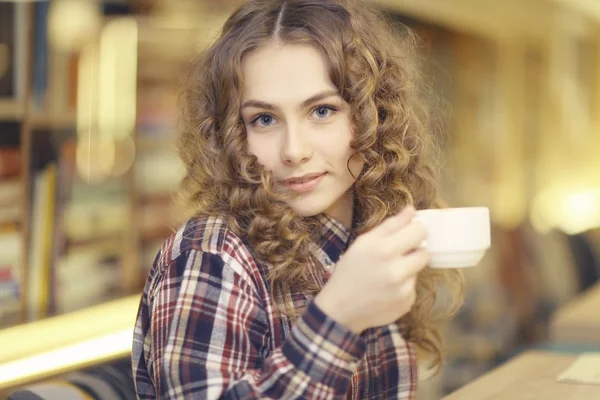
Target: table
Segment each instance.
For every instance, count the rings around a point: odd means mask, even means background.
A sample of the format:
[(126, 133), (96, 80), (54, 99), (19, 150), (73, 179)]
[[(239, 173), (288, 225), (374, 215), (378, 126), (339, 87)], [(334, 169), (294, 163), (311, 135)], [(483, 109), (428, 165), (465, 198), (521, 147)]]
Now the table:
[[(87, 367), (129, 356), (131, 351), (134, 324), (141, 294), (136, 294), (84, 309), (0, 330), (0, 391)], [(0, 398), (4, 398), (1, 392)]]
[(556, 377), (570, 366), (577, 356), (572, 354), (555, 353), (535, 350), (526, 352), (509, 361), (484, 375), (444, 398), (446, 400), (498, 400), (503, 399), (517, 400), (534, 399), (557, 400), (580, 400), (600, 399), (600, 385), (587, 385), (556, 382)]
[(554, 342), (572, 343), (593, 344), (600, 344), (600, 284), (597, 284), (586, 291), (565, 306), (560, 308), (554, 315), (550, 324), (550, 339)]

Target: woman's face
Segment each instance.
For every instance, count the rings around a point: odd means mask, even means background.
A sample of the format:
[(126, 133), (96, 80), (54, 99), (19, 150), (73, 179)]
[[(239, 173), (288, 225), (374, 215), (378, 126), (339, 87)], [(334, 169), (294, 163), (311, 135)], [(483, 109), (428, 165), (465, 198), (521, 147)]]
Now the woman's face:
[(273, 172), (275, 178), (296, 196), (288, 203), (296, 213), (302, 216), (310, 216), (325, 213), (349, 226), (352, 218), (352, 196), (349, 190), (362, 169), (363, 164), (354, 158), (350, 161), (352, 150), (349, 145), (353, 137), (349, 106), (341, 97), (329, 77), (327, 64), (320, 52), (310, 45), (302, 44), (287, 45), (272, 41), (248, 54), (243, 61), (244, 86), (242, 106), (242, 116), (247, 134), (248, 149), (264, 167)]

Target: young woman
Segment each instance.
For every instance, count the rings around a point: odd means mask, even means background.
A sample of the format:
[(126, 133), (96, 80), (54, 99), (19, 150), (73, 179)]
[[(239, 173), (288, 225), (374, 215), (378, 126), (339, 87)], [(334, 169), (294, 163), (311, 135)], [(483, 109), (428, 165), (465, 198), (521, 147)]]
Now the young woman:
[(187, 171), (180, 190), (191, 219), (162, 247), (147, 280), (136, 323), (132, 357), (137, 393), (140, 398), (322, 399), (337, 398), (368, 399), (414, 398), (417, 378), (415, 345), (441, 358), (441, 346), (432, 311), (438, 279), (427, 266), (428, 254), (419, 246), (427, 236), (422, 225), (411, 220), (415, 209), (436, 207), (436, 189), (427, 116), (417, 94), (419, 88), (410, 33), (397, 37), (378, 15), (359, 2), (338, 0), (256, 0), (247, 2), (229, 18), (216, 42), (202, 55), (188, 81), (180, 153)]

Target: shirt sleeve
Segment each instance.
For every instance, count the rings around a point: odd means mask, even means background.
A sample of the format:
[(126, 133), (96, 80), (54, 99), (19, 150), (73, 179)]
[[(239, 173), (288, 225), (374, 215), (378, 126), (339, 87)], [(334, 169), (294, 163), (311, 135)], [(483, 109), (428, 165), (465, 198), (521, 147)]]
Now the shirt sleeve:
[(219, 256), (194, 250), (186, 252), (173, 261), (156, 287), (151, 302), (151, 322), (153, 379), (159, 398), (237, 399), (281, 399), (304, 398), (319, 399), (344, 398), (349, 386), (351, 377), (366, 349), (365, 340), (328, 317), (313, 303), (309, 304), (305, 312), (295, 323), (290, 334), (279, 349), (268, 351), (273, 330), (272, 323), (254, 286), (241, 276)]

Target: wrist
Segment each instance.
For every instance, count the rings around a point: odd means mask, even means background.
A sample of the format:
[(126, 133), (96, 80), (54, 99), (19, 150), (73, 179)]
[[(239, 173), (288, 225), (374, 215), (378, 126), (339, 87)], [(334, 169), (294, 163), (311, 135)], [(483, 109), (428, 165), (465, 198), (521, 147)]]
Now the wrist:
[(352, 311), (343, 306), (348, 303), (342, 301), (338, 301), (337, 298), (328, 295), (322, 291), (322, 292), (317, 295), (314, 300), (314, 304), (326, 315), (337, 323), (343, 326), (354, 333), (360, 335), (365, 330), (353, 316)]

